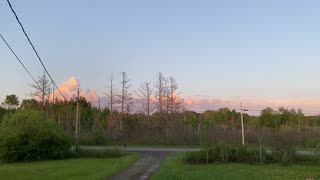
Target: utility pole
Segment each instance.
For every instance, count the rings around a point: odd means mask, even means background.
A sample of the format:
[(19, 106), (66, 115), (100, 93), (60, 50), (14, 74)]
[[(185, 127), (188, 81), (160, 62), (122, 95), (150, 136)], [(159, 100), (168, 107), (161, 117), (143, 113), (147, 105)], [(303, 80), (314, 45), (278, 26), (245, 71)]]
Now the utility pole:
[(76, 115), (75, 130), (75, 140), (76, 146), (78, 146), (79, 130), (79, 89), (78, 87), (77, 93), (77, 97), (76, 101), (77, 100)]
[(244, 129), (243, 115), (243, 111), (249, 111), (247, 109), (243, 109), (242, 105), (242, 101), (240, 104), (241, 108), (240, 111), (241, 117), (241, 121), (242, 135), (242, 143), (243, 147), (245, 144)]

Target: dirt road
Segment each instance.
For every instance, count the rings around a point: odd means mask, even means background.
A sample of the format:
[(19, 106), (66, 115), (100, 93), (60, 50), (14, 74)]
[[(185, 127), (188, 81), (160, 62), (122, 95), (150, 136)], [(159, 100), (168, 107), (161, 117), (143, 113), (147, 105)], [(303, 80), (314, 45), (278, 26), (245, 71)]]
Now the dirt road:
[(157, 169), (158, 169), (160, 165), (162, 160), (170, 153), (168, 152), (158, 152), (152, 151), (154, 152), (140, 152), (143, 153), (143, 157), (137, 161), (127, 169), (112, 177), (111, 180), (143, 180), (148, 178), (151, 174), (153, 172)]

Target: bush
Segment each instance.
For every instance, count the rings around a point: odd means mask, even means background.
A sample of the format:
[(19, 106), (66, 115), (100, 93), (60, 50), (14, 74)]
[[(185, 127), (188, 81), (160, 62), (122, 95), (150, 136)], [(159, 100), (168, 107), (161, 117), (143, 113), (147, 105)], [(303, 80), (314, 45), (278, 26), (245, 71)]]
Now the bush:
[(320, 138), (316, 136), (309, 136), (305, 137), (303, 144), (304, 147), (313, 148), (317, 146), (319, 143), (320, 145)]
[(115, 158), (120, 157), (126, 154), (123, 153), (123, 152), (117, 149), (112, 149), (108, 150), (77, 150), (72, 153), (72, 157), (75, 158), (108, 158)]
[(273, 161), (278, 162), (279, 162), (284, 165), (286, 165), (295, 161), (296, 157), (296, 152), (292, 145), (289, 144), (284, 141), (283, 138), (276, 136), (274, 137), (275, 141), (272, 146), (272, 152), (271, 154)]
[[(200, 150), (202, 151), (188, 152), (187, 152), (183, 160), (189, 163), (193, 164), (206, 163), (207, 161), (207, 150)], [(209, 153), (208, 159), (208, 163), (210, 163), (214, 161), (211, 151)]]
[(314, 152), (316, 155), (320, 155), (320, 143), (318, 143), (315, 148)]
[(51, 159), (59, 159), (63, 158), (68, 155), (71, 145), (70, 140), (65, 134), (55, 121), (51, 120), (44, 120), (43, 114), (37, 111), (31, 110), (20, 110), (15, 113), (16, 114), (5, 116), (0, 126), (0, 160), (5, 162), (24, 161), (48, 160)]
[(266, 151), (262, 146), (261, 149), (258, 147), (241, 147), (243, 146), (235, 148), (235, 153), (233, 157), (235, 162), (243, 162), (253, 164), (262, 164), (266, 162), (268, 160)]
[(316, 155), (317, 156), (309, 155), (297, 155), (295, 158), (295, 162), (299, 164), (308, 165), (319, 165), (320, 163), (320, 156)]
[[(260, 149), (258, 148), (234, 147), (232, 147), (226, 144), (222, 143), (217, 143), (211, 147), (204, 150), (199, 151), (195, 152), (190, 152), (186, 153), (186, 155), (184, 159), (186, 162), (194, 164), (198, 163), (213, 162), (241, 162), (253, 164), (261, 164), (265, 162), (268, 158), (266, 152), (264, 148), (261, 148), (261, 155), (260, 153)], [(208, 153), (208, 158), (207, 155), (207, 151)]]

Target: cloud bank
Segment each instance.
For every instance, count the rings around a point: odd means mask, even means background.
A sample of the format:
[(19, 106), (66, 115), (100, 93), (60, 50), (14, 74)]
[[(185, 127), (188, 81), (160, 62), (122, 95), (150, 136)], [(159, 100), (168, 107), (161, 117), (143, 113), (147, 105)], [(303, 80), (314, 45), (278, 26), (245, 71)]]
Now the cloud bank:
[[(260, 114), (260, 110), (269, 107), (276, 109), (280, 107), (291, 108), (299, 109), (300, 108), (307, 114), (320, 114), (320, 98), (255, 98), (233, 97), (183, 97), (184, 101), (184, 105), (185, 109), (200, 112), (207, 110), (215, 110), (220, 108), (227, 107), (231, 109), (240, 109), (240, 102), (243, 102), (243, 107), (250, 110), (248, 113), (251, 114), (256, 115)], [(80, 88), (80, 82), (75, 77), (71, 77), (62, 83), (58, 86), (60, 90), (64, 95), (68, 99), (75, 98), (77, 94), (77, 89)], [(95, 90), (87, 89), (80, 89), (80, 96), (84, 97), (90, 102), (94, 105), (98, 105), (98, 100), (101, 99), (101, 106), (107, 106), (108, 100), (105, 96), (100, 98), (97, 94)], [(136, 97), (133, 101), (133, 107), (134, 111), (139, 112), (142, 110), (142, 100)], [(55, 92), (55, 97), (62, 99), (62, 97), (56, 89)]]
[[(66, 81), (65, 81), (58, 86), (58, 87), (64, 96), (68, 99), (75, 98), (77, 95), (77, 89), (80, 88), (80, 95), (81, 97), (85, 97), (89, 102), (95, 102), (99, 100), (99, 98), (95, 90), (85, 89), (81, 89), (80, 87), (80, 83), (75, 77), (71, 77)], [(58, 90), (55, 90), (55, 97), (60, 98), (58, 99), (63, 99)]]
[(253, 114), (259, 114), (259, 110), (269, 107), (276, 109), (280, 107), (290, 108), (289, 109), (293, 108), (297, 109), (301, 108), (304, 112), (309, 113), (320, 113), (320, 99), (312, 98), (243, 98), (239, 97), (221, 98), (217, 98), (211, 97), (203, 98), (186, 97), (184, 100), (185, 108), (189, 110), (199, 111), (199, 112), (212, 109), (212, 110), (217, 109), (224, 107), (228, 107), (232, 109), (240, 109), (240, 103), (243, 102), (243, 107), (253, 111), (248, 113)]

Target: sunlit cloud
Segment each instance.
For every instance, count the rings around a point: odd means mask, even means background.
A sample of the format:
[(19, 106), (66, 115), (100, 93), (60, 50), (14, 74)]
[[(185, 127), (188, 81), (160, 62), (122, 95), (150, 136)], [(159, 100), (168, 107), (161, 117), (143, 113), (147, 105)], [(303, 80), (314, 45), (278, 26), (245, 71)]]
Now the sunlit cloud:
[[(79, 87), (80, 89), (80, 95), (80, 96), (86, 98), (86, 100), (93, 103), (99, 100), (99, 98), (95, 90), (85, 89), (83, 89), (81, 88), (80, 87), (80, 82), (75, 77), (71, 77), (66, 81), (65, 81), (58, 86), (59, 89), (64, 96), (68, 99), (75, 98), (77, 95), (77, 90)], [(58, 91), (59, 90), (55, 90), (54, 94), (56, 98), (62, 99), (62, 97)], [(52, 97), (52, 94), (49, 96)]]
[[(234, 97), (212, 97), (202, 96), (188, 97), (183, 97), (184, 107), (187, 110), (191, 110), (195, 111), (202, 112), (206, 110), (216, 110), (220, 108), (227, 107), (231, 109), (240, 110), (240, 103), (242, 102), (244, 108), (249, 109), (249, 114), (258, 115), (263, 108), (270, 107), (276, 109), (280, 107), (284, 107), (290, 109), (292, 108), (297, 109), (301, 109), (307, 114), (320, 114), (320, 98), (256, 98)], [(98, 105), (99, 98), (101, 102), (101, 106), (108, 106), (108, 98), (105, 96), (99, 97), (96, 92), (95, 90), (88, 89), (84, 89), (80, 88), (80, 84), (79, 79), (78, 81), (75, 77), (71, 77), (62, 83), (58, 86), (60, 90), (67, 99), (75, 98), (77, 94), (77, 90), (79, 87), (80, 89), (80, 96), (84, 97), (90, 102), (94, 105)], [(143, 104), (144, 100), (140, 97), (134, 97), (132, 107), (134, 111), (139, 112), (143, 109)], [(56, 98), (62, 99), (62, 97), (56, 89), (54, 93)], [(150, 102), (155, 103), (156, 102), (156, 98), (152, 97)], [(52, 92), (50, 96), (52, 98)]]

